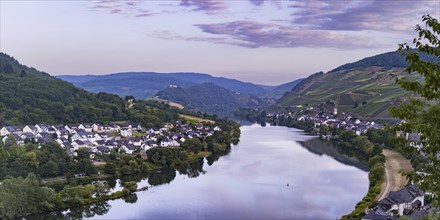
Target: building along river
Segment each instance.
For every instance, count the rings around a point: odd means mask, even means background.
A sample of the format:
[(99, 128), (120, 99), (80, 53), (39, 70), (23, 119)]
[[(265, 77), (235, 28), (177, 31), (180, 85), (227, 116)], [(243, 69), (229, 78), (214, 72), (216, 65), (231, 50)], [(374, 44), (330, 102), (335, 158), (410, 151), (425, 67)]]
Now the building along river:
[[(49, 214), (55, 217), (105, 219), (173, 219), (180, 218), (189, 219), (224, 218), (243, 219), (335, 219), (351, 212), (358, 201), (362, 199), (368, 190), (368, 174), (365, 167), (358, 164), (356, 160), (345, 157), (338, 152), (329, 144), (323, 142), (316, 137), (305, 135), (301, 130), (283, 127), (265, 127), (255, 124), (241, 127), (240, 143), (232, 148), (228, 155), (217, 158), (206, 159), (177, 170), (169, 169), (139, 178), (138, 187), (151, 186), (149, 190), (139, 192), (130, 197), (72, 209), (67, 211)], [(114, 186), (118, 190), (121, 180), (116, 180)], [(48, 215), (34, 216), (40, 218), (48, 218)]]

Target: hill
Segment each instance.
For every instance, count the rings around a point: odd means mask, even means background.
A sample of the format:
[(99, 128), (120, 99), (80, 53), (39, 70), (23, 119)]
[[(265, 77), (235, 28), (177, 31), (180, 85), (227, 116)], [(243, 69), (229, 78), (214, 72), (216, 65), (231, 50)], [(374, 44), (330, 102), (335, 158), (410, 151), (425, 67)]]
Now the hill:
[(169, 100), (184, 105), (188, 110), (199, 111), (207, 113), (216, 114), (223, 116), (231, 116), (234, 110), (244, 107), (260, 107), (264, 105), (264, 101), (253, 95), (240, 93), (231, 91), (211, 83), (205, 83), (201, 84), (197, 84), (188, 88), (178, 87), (170, 87), (157, 93), (157, 96), (162, 99)]
[(285, 93), (292, 90), (296, 85), (300, 83), (303, 79), (299, 79), (286, 83), (277, 86), (271, 87), (266, 87), (268, 88), (266, 89), (270, 91), (263, 97), (270, 99), (278, 99), (282, 97)]
[[(365, 68), (374, 66), (378, 67), (382, 67), (383, 69), (388, 70), (392, 68), (405, 68), (408, 64), (404, 57), (401, 53), (397, 51), (393, 51), (365, 58), (355, 62), (342, 65), (330, 71), (330, 72), (334, 72), (346, 70), (347, 71), (353, 69)], [(429, 56), (425, 54), (421, 54), (420, 57), (422, 60), (429, 61), (439, 61), (433, 56)]]
[[(405, 70), (406, 62), (403, 57), (399, 52), (390, 52), (366, 58), (356, 62), (340, 66), (326, 73), (321, 72), (314, 74), (303, 80), (292, 90), (279, 99), (276, 104), (271, 107), (271, 109), (283, 109), (304, 106), (314, 106), (329, 101), (338, 104), (338, 108), (339, 112), (353, 112), (362, 116), (383, 119), (391, 118), (388, 112), (388, 107), (395, 104), (411, 94), (398, 86), (395, 82), (396, 77), (406, 77), (413, 80), (422, 80), (418, 76), (407, 74)], [(433, 57), (423, 56), (423, 59), (436, 60)]]
[(264, 89), (257, 85), (233, 79), (229, 79), (221, 77), (215, 77), (207, 74), (195, 73), (166, 73), (144, 72), (127, 72), (125, 73), (118, 73), (106, 75), (89, 75), (75, 76), (71, 75), (57, 76), (59, 78), (70, 82), (88, 91), (96, 93), (99, 92), (106, 92), (116, 94), (122, 97), (132, 95), (137, 98), (140, 99), (151, 97), (161, 90), (165, 89), (170, 85), (175, 85), (187, 88), (196, 84), (207, 83), (212, 83), (235, 92), (246, 94), (252, 94), (258, 96), (262, 96), (268, 92)]
[(177, 120), (179, 117), (177, 110), (171, 108), (167, 105), (154, 102), (144, 102), (138, 101), (128, 110), (125, 101), (116, 95), (102, 93), (92, 94), (69, 83), (53, 77), (48, 74), (26, 66), (21, 64), (12, 57), (4, 53), (0, 53), (0, 127), (7, 125), (20, 125), (42, 123), (52, 124), (63, 123), (85, 123), (98, 122), (105, 123), (115, 121), (124, 121), (129, 120), (139, 122), (144, 126), (155, 127), (161, 127), (163, 123)]
[(0, 95), (0, 126), (7, 124), (17, 124), (38, 123), (42, 122), (49, 123), (66, 123), (81, 122), (104, 121), (123, 120), (128, 118), (128, 113), (125, 109), (125, 101), (116, 96), (108, 94), (100, 93), (94, 95), (76, 87), (69, 83), (53, 77), (47, 74), (28, 67), (21, 64), (12, 57), (4, 53), (0, 53)]

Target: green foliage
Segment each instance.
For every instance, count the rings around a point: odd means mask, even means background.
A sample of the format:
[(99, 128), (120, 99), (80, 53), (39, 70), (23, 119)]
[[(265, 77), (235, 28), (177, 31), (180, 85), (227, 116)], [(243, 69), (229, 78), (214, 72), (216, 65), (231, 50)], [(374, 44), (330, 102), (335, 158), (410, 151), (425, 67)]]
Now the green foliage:
[(137, 189), (137, 183), (134, 181), (129, 181), (124, 183), (124, 188), (131, 192), (135, 192)]
[(89, 160), (82, 160), (82, 164), (85, 164), (85, 173), (90, 176), (98, 173), (97, 169), (96, 168), (92, 162), (88, 159)]
[(104, 171), (108, 174), (112, 175), (116, 174), (117, 170), (117, 166), (112, 162), (107, 162), (104, 168)]
[[(342, 66), (325, 74), (320, 74), (312, 75), (302, 81), (290, 92), (286, 94), (280, 99), (269, 109), (274, 110), (302, 110), (299, 108), (292, 108), (292, 106), (309, 104), (316, 105), (330, 101), (338, 103), (338, 112), (352, 112), (367, 117), (393, 119), (388, 110), (389, 107), (396, 104), (401, 100), (411, 95), (410, 92), (406, 91), (400, 87), (395, 82), (396, 77), (401, 77), (405, 76), (417, 81), (422, 81), (422, 77), (409, 75), (404, 69), (406, 62), (401, 54), (397, 52), (390, 52), (361, 60), (350, 66)], [(423, 57), (430, 61), (436, 57), (427, 55)]]
[(188, 151), (189, 152), (199, 153), (203, 148), (204, 146), (201, 141), (197, 138), (193, 138), (185, 141), (180, 147)]
[(168, 167), (168, 168), (161, 169), (160, 171), (154, 172), (151, 173), (148, 178), (148, 183), (153, 186), (162, 185), (168, 183), (170, 183), (176, 176), (176, 170)]
[(91, 198), (97, 188), (93, 185), (89, 184), (87, 185), (82, 186), (80, 185), (76, 186), (72, 186), (66, 185), (60, 193), (61, 202), (63, 202), (71, 206), (73, 206), (81, 204), (81, 201), (85, 199)]
[(7, 124), (26, 125), (24, 124), (47, 123), (51, 124), (62, 123), (89, 122), (107, 122), (127, 119), (128, 115), (124, 101), (115, 95), (103, 94), (94, 95), (83, 90), (77, 88), (71, 84), (52, 77), (46, 74), (20, 64), (13, 58), (3, 53), (0, 53), (0, 95), (0, 127)]
[(54, 206), (53, 202), (55, 198), (55, 194), (54, 190), (46, 187), (40, 187), (37, 179), (35, 175), (29, 174), (25, 179), (20, 177), (18, 178), (12, 178), (4, 180), (0, 186), (0, 219), (12, 219), (16, 217), (21, 216), (28, 214), (33, 213), (50, 210), (55, 207)]
[(77, 150), (77, 154), (76, 159), (79, 160), (89, 160), (90, 158), (90, 153), (88, 149), (86, 148), (81, 148)]
[(34, 173), (42, 177), (55, 177), (69, 174), (73, 174), (84, 169), (82, 164), (74, 161), (71, 157), (67, 155), (66, 151), (55, 142), (45, 144), (39, 149), (32, 144), (27, 144), (23, 147), (17, 146), (13, 146), (8, 149), (0, 149), (0, 180), (8, 175), (16, 177), (25, 177), (30, 173)]
[(160, 98), (172, 101), (183, 105), (190, 110), (206, 112), (206, 113), (215, 114), (226, 116), (232, 115), (233, 111), (239, 108), (246, 107), (259, 107), (265, 104), (262, 100), (255, 96), (247, 94), (242, 94), (236, 93), (211, 83), (197, 84), (189, 88), (168, 88), (162, 91), (157, 94)]
[(148, 157), (148, 161), (156, 165), (168, 167), (173, 167), (179, 164), (180, 164), (184, 163), (187, 159), (187, 152), (180, 148), (172, 148), (164, 147), (162, 148), (150, 148), (147, 152)]
[[(413, 81), (403, 78), (396, 81), (401, 87), (415, 94), (420, 95), (420, 99), (412, 99), (408, 102), (391, 109), (392, 115), (406, 121), (395, 126), (396, 130), (404, 134), (420, 134), (420, 139), (407, 140), (402, 137), (397, 141), (404, 146), (404, 151), (425, 156), (428, 162), (425, 166), (421, 167), (418, 173), (413, 172), (407, 174), (426, 191), (432, 192), (434, 197), (434, 203), (440, 205), (440, 168), (440, 106), (438, 102), (440, 99), (440, 67), (438, 59), (440, 56), (440, 24), (438, 20), (426, 14), (421, 20), (425, 23), (425, 27), (417, 25), (415, 30), (418, 32), (418, 36), (414, 38), (413, 43), (417, 50), (411, 49), (409, 45), (405, 44), (399, 45), (399, 49), (405, 57), (409, 65), (406, 69), (409, 73), (415, 73), (423, 76), (425, 82)], [(424, 53), (438, 58), (435, 60), (424, 60), (421, 56)], [(417, 145), (421, 148), (413, 147)]]

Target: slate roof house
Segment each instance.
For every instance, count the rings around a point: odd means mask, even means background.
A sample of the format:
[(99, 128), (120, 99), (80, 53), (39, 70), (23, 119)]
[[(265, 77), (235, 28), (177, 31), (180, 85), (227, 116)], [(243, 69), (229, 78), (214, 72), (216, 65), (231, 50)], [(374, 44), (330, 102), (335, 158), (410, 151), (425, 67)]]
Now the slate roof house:
[(391, 192), (387, 198), (381, 200), (378, 205), (365, 215), (361, 220), (368, 220), (389, 219), (393, 219), (396, 212), (399, 216), (403, 216), (407, 211), (412, 210), (416, 210), (423, 206), (424, 206), (424, 192), (415, 185), (410, 185), (398, 191)]

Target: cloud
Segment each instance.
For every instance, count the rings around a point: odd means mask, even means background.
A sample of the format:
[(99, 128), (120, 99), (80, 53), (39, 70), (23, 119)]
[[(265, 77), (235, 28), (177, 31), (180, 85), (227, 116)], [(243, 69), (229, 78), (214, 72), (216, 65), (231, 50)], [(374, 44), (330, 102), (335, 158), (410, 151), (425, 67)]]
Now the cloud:
[(105, 11), (111, 14), (116, 14), (123, 15), (129, 17), (146, 17), (151, 16), (157, 14), (153, 12), (145, 9), (144, 8), (142, 4), (142, 1), (137, 1), (129, 0), (131, 1), (115, 0), (98, 0), (92, 2), (90, 8), (91, 10), (96, 11), (96, 10)]
[(251, 3), (257, 6), (259, 6), (263, 4), (265, 0), (249, 0)]
[(180, 5), (186, 7), (190, 7), (195, 8), (192, 10), (200, 11), (204, 11), (209, 14), (218, 12), (223, 11), (227, 9), (227, 7), (224, 1), (218, 0), (181, 0)]
[(413, 30), (415, 25), (414, 21), (420, 20), (421, 15), (429, 13), (438, 13), (438, 2), (434, 1), (414, 1), (410, 0), (404, 1), (395, 1), (373, 0), (357, 1), (353, 0), (349, 1), (342, 1), (320, 0), (303, 1), (297, 0), (288, 7), (296, 9), (292, 14), (294, 18), (293, 23), (297, 25), (301, 25), (316, 29), (329, 30), (346, 30), (353, 31), (368, 30), (383, 31), (387, 32), (392, 31), (406, 31)]
[[(345, 49), (358, 48), (369, 48), (381, 46), (372, 40), (364, 37), (339, 33), (331, 31), (319, 30), (310, 30), (297, 28), (290, 26), (266, 23), (261, 23), (253, 21), (236, 21), (232, 22), (211, 24), (200, 24), (194, 25), (200, 28), (203, 32), (219, 36), (213, 39), (211, 38), (197, 38), (192, 40), (204, 41), (203, 40), (215, 43), (230, 44), (244, 47), (253, 48), (265, 47), (274, 48), (288, 48), (301, 47), (320, 48), (318, 47)], [(191, 38), (186, 39), (191, 40)]]

